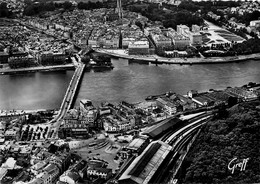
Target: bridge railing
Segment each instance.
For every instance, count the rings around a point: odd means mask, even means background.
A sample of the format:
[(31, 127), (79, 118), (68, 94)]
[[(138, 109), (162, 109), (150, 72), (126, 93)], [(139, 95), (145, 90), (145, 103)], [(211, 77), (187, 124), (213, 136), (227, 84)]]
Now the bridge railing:
[(79, 73), (78, 74), (79, 76), (80, 77), (76, 78), (76, 83), (74, 87), (73, 94), (72, 92), (71, 98), (68, 105), (68, 108), (70, 108), (72, 104), (72, 102), (74, 98), (78, 85), (81, 78), (84, 70), (85, 64), (81, 64), (83, 65), (79, 67)]
[[(65, 115), (67, 111), (70, 107), (74, 98), (76, 90), (78, 86), (80, 80), (82, 76), (84, 70), (85, 64), (80, 64), (76, 69), (74, 73), (67, 89), (61, 105), (57, 116), (49, 122), (51, 124), (57, 122), (61, 119), (62, 119), (64, 115)], [(72, 87), (74, 88), (70, 97), (70, 99), (69, 99), (68, 98), (70, 94), (70, 91)], [(75, 82), (75, 85), (73, 86), (73, 83)], [(74, 81), (76, 80), (76, 82)], [(68, 103), (68, 99), (69, 101)], [(52, 127), (51, 129), (53, 129)]]
[(68, 97), (69, 92), (71, 89), (71, 87), (75, 77), (76, 77), (77, 73), (77, 72), (79, 68), (76, 68), (76, 69), (73, 75), (68, 87), (64, 97), (62, 103), (60, 107), (60, 114), (62, 114), (61, 110), (63, 109), (65, 104), (67, 100), (67, 95)]

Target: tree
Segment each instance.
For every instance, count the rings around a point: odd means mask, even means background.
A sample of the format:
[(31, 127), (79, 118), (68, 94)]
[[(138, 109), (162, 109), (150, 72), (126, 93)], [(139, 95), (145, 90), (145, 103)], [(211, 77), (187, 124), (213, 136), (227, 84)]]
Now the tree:
[[(257, 178), (260, 168), (258, 167), (260, 163), (259, 157), (260, 135), (259, 137), (260, 121), (260, 112), (255, 107), (260, 105), (260, 101), (248, 102), (238, 104), (226, 110), (228, 111), (226, 118), (212, 120), (202, 129), (201, 133), (196, 140), (186, 158), (191, 160), (184, 169), (187, 175), (183, 176), (184, 183), (229, 183), (232, 179), (232, 183), (245, 183), (260, 182), (260, 178)], [(235, 174), (232, 175), (230, 171), (227, 168), (228, 163), (235, 157), (241, 160), (245, 158), (250, 158), (251, 162), (247, 166), (245, 171), (235, 170)]]
[(135, 23), (142, 31), (143, 29), (143, 25), (140, 21), (136, 21)]
[(37, 135), (38, 139), (39, 140), (41, 136), (41, 135), (40, 131)]
[(228, 100), (228, 106), (231, 107), (237, 104), (238, 99), (235, 97), (229, 97)]
[(0, 4), (0, 17), (8, 17), (12, 15), (12, 14), (7, 7), (7, 3), (3, 2)]
[(45, 127), (44, 132), (48, 133), (47, 132), (49, 127)]
[(83, 56), (81, 61), (84, 63), (89, 63), (90, 59), (90, 57), (86, 55), (84, 56)]
[(72, 3), (68, 1), (65, 1), (63, 4), (63, 8), (66, 10), (68, 10), (72, 8)]
[(28, 6), (24, 8), (24, 10), (23, 14), (29, 16), (31, 16), (36, 14), (39, 13), (35, 11), (35, 9), (34, 5), (28, 5)]
[(81, 2), (78, 3), (78, 9), (88, 9), (88, 5), (87, 7), (88, 4), (81, 1)]
[(47, 11), (54, 11), (55, 10), (55, 6), (53, 2), (49, 2), (44, 5), (44, 10)]
[(200, 7), (196, 5), (191, 1), (182, 1), (180, 5), (178, 6), (179, 8), (188, 10), (194, 12), (200, 9)]

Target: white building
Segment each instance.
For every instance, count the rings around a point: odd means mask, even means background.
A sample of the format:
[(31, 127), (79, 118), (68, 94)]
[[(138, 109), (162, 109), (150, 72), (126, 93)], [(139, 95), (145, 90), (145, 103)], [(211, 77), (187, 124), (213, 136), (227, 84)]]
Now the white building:
[(188, 31), (189, 32), (190, 31), (188, 26), (184, 25), (177, 25), (177, 33), (178, 33), (182, 35), (186, 35)]
[(106, 132), (115, 132), (131, 130), (134, 126), (134, 122), (133, 124), (131, 121), (118, 119), (112, 116), (107, 116), (107, 118), (103, 120), (103, 127)]
[(18, 133), (18, 131), (16, 130), (8, 130), (6, 131), (5, 132), (5, 136), (4, 134), (5, 138), (5, 139), (9, 139), (16, 140)]
[(192, 25), (192, 32), (196, 33), (200, 32), (200, 26), (196, 25)]
[(48, 164), (44, 161), (41, 161), (37, 163), (31, 167), (31, 172), (36, 175), (38, 175), (40, 173), (41, 169), (42, 169)]
[(175, 49), (180, 50), (181, 50), (190, 45), (190, 39), (187, 37), (180, 35), (175, 35), (176, 36), (172, 37), (172, 40), (175, 47)]
[(97, 111), (94, 107), (91, 101), (91, 100), (86, 99), (82, 99), (81, 101), (80, 99), (80, 109), (83, 113), (84, 114), (84, 118), (86, 118), (86, 120), (88, 123), (92, 123), (93, 124), (97, 117)]
[(59, 178), (59, 181), (64, 182), (68, 184), (76, 184), (77, 182), (80, 178), (79, 174), (69, 171), (64, 172)]
[(130, 43), (135, 41), (135, 38), (127, 37), (126, 37), (122, 39), (122, 47), (124, 48), (128, 48), (129, 44)]
[(151, 36), (154, 42), (157, 47), (168, 47), (172, 45), (172, 41), (171, 39), (167, 37), (162, 34), (152, 34)]
[(1, 166), (8, 169), (14, 169), (16, 166), (16, 161), (13, 157), (9, 157), (11, 158), (8, 158), (4, 164)]
[(128, 46), (129, 51), (128, 49), (129, 56), (130, 55), (145, 55), (149, 54), (149, 42), (147, 41), (137, 41), (135, 42), (130, 42)]
[(177, 106), (174, 104), (161, 98), (157, 98), (156, 101), (158, 106), (162, 108), (168, 115), (172, 115), (176, 113), (177, 111)]
[(52, 179), (50, 174), (43, 172), (45, 173), (41, 173), (35, 177), (40, 178), (38, 179), (42, 180), (42, 183), (45, 184), (52, 184)]
[(88, 45), (94, 48), (100, 47), (98, 39), (98, 37), (93, 37), (91, 36), (88, 40)]
[(100, 178), (107, 179), (112, 175), (112, 169), (102, 168), (88, 168), (87, 173), (88, 176), (96, 176)]
[(255, 27), (260, 27), (260, 20), (253, 20), (255, 21), (250, 21), (250, 26)]
[(190, 43), (193, 45), (201, 45), (202, 43), (202, 35), (199, 33), (191, 33), (190, 36)]
[[(168, 29), (168, 31), (166, 33), (168, 37), (172, 39), (173, 45), (176, 47), (174, 48), (178, 50), (182, 50), (186, 47), (190, 45), (190, 38), (179, 33), (172, 29)], [(188, 32), (190, 32), (189, 30)]]

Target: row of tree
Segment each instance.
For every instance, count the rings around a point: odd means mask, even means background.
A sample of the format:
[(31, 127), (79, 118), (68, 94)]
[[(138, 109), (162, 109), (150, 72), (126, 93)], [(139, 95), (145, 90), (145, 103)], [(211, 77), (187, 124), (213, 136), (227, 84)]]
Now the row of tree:
[(186, 26), (190, 27), (194, 24), (198, 25), (202, 25), (204, 21), (203, 20), (203, 19), (195, 14), (190, 13), (192, 12), (186, 11), (180, 11), (176, 13), (172, 13), (168, 14), (167, 15), (163, 21), (163, 26), (167, 28), (170, 27), (174, 29), (178, 28), (177, 27), (177, 25), (183, 24), (184, 25), (188, 25)]
[[(206, 57), (222, 57), (227, 56), (244, 55), (258, 53), (260, 53), (260, 39), (256, 37), (257, 38), (252, 38), (241, 43), (237, 43), (235, 42), (231, 44), (215, 44), (215, 45), (210, 47), (208, 46), (199, 47), (197, 48), (199, 52), (200, 52)], [(224, 52), (214, 52), (214, 50), (222, 51)], [(205, 51), (212, 50), (212, 52), (207, 52)]]
[(95, 9), (103, 8), (107, 8), (107, 3), (102, 2), (104, 3), (97, 1), (98, 2), (94, 2), (88, 1), (90, 2), (79, 2), (77, 8), (78, 6), (78, 9), (90, 10)]
[(237, 7), (241, 5), (241, 2), (231, 1), (197, 1), (199, 2), (193, 1), (182, 1), (178, 8), (187, 10), (192, 12), (201, 11), (201, 13), (208, 13), (209, 11), (216, 12), (220, 9), (224, 9), (230, 7)]
[(26, 58), (10, 58), (8, 63), (10, 67), (10, 68), (14, 69), (21, 68), (25, 68), (37, 66), (37, 64), (34, 59), (25, 57)]
[(0, 4), (0, 17), (9, 17), (13, 15), (11, 11), (7, 8), (7, 3), (3, 2), (1, 3)]
[[(34, 3), (30, 0), (26, 0), (25, 5), (26, 3), (26, 6), (24, 10), (24, 15), (31, 16), (39, 14), (43, 12), (49, 11), (53, 11), (62, 8), (65, 10), (73, 10), (75, 7), (71, 2), (67, 1), (61, 3), (50, 1), (41, 1), (38, 3)], [(77, 6), (78, 9), (91, 10), (93, 9), (106, 8), (110, 5), (109, 4), (108, 2), (102, 2), (96, 1), (98, 2), (94, 2), (88, 1), (90, 2), (79, 2)]]
[(233, 17), (238, 21), (242, 23), (246, 24), (247, 27), (250, 23), (250, 21), (257, 20), (259, 19), (260, 15), (260, 11), (256, 10), (252, 12), (246, 12), (242, 15), (238, 13), (231, 13), (226, 15), (228, 15), (228, 19), (232, 18)]
[[(223, 9), (230, 7), (237, 7), (241, 5), (241, 2), (229, 1), (217, 1), (213, 2), (209, 1), (194, 2), (190, 1), (183, 1), (179, 6), (179, 8), (190, 11), (195, 12), (200, 11), (200, 13), (204, 18), (217, 25), (221, 27), (223, 25), (227, 25), (229, 24), (228, 20), (233, 17), (236, 21), (240, 23), (244, 23), (247, 27), (250, 23), (250, 21), (257, 20), (259, 19), (260, 15), (260, 11), (256, 10), (252, 12), (246, 12), (242, 15), (237, 12), (233, 13), (234, 12), (226, 12), (225, 14), (221, 11), (218, 10)], [(247, 39), (248, 30), (244, 29), (229, 29), (229, 31), (230, 31), (246, 39)], [(207, 12), (211, 11), (215, 14), (221, 17), (217, 20), (211, 18), (211, 17), (207, 16)], [(248, 34), (252, 35), (251, 36), (255, 37), (255, 35), (253, 32)]]
[(192, 58), (190, 57), (200, 57), (200, 56), (197, 49), (193, 48), (195, 47), (188, 46), (182, 49), (178, 49), (173, 45), (169, 47), (157, 47), (155, 52), (158, 56), (170, 58), (174, 58), (177, 57), (175, 58), (181, 57), (177, 54), (179, 53), (173, 53), (175, 52), (170, 53), (166, 53), (166, 51), (170, 51), (179, 50), (186, 51), (187, 53), (187, 55), (182, 57)]
[(232, 49), (238, 54), (247, 54), (260, 53), (260, 39), (258, 38), (254, 38), (247, 40), (241, 43), (234, 44)]
[(27, 141), (39, 139), (41, 138), (41, 136), (45, 139), (47, 135), (48, 129), (50, 128), (46, 127), (44, 129), (41, 127), (37, 127), (35, 132), (33, 128), (30, 128), (29, 124), (23, 132), (22, 130), (22, 134), (20, 135), (22, 135), (20, 140), (23, 141)]
[(187, 10), (179, 9), (181, 8), (178, 9), (174, 7), (170, 9), (166, 10), (162, 7), (156, 4), (148, 4), (145, 6), (141, 6), (133, 5), (129, 7), (129, 10), (139, 13), (148, 18), (149, 20), (154, 21), (161, 21), (166, 28), (171, 27), (176, 30), (177, 25), (183, 24), (189, 26), (190, 28), (193, 24), (202, 25), (203, 23), (203, 19), (196, 14), (193, 13)]
[(53, 11), (57, 9), (63, 8), (65, 10), (69, 10), (73, 9), (73, 4), (71, 2), (67, 1), (66, 1), (62, 3), (55, 3), (51, 1), (46, 1), (48, 2), (43, 1), (38, 3), (33, 3), (30, 1), (28, 1), (25, 6), (23, 14), (29, 16), (31, 16), (39, 14), (43, 12), (49, 11)]

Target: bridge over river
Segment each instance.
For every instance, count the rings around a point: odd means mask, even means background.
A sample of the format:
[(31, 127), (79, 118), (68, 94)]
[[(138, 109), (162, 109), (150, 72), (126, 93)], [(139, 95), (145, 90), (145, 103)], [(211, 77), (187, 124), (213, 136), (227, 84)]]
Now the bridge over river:
[[(73, 58), (73, 62), (76, 68), (72, 78), (70, 82), (65, 95), (62, 102), (58, 113), (48, 124), (51, 124), (51, 129), (50, 129), (48, 134), (48, 138), (56, 138), (57, 136), (57, 132), (64, 117), (68, 111), (71, 107), (76, 94), (76, 92), (80, 84), (80, 81), (82, 77), (84, 72), (85, 64), (81, 62), (81, 60), (79, 56), (77, 54), (78, 63), (75, 58)], [(53, 131), (54, 130), (53, 136), (52, 134), (51, 136), (51, 131)]]

